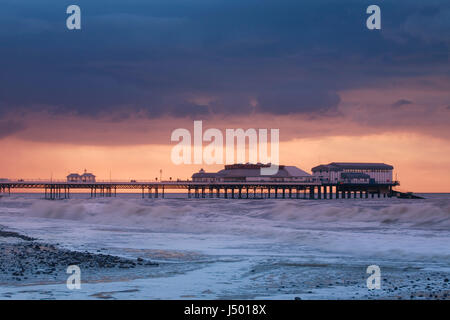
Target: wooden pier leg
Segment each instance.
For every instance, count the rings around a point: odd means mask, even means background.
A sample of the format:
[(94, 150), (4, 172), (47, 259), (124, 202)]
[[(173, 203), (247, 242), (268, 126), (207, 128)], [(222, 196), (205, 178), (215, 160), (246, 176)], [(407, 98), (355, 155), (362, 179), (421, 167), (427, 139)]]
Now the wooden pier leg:
[(360, 189), (360, 198), (363, 198), (363, 194), (362, 196), (363, 192), (362, 189), (361, 191)]
[(249, 187), (247, 187), (246, 190), (246, 199), (250, 198), (249, 197)]
[(224, 191), (224, 198), (226, 198), (227, 200), (228, 196), (228, 190), (225, 186)]
[(146, 189), (142, 188), (142, 198), (143, 200), (145, 196), (144, 195), (145, 190)]
[[(47, 186), (45, 186), (45, 199), (47, 199)], [(2, 187), (2, 189), (3, 189), (3, 188)], [(3, 193), (3, 190), (2, 191)]]
[(236, 188), (232, 187), (232, 199), (236, 198), (234, 197), (235, 189)]
[(355, 189), (354, 193), (354, 197), (356, 200), (357, 196), (357, 191)]
[(374, 192), (371, 192), (371, 198), (374, 198)]
[(310, 192), (309, 197), (310, 199), (314, 199), (314, 188), (316, 187), (312, 186), (310, 187), (309, 188), (309, 194)]
[(205, 187), (202, 187), (202, 198), (205, 198)]
[(278, 189), (279, 188), (275, 187), (275, 197), (277, 200), (278, 196)]
[(253, 198), (256, 198), (256, 189), (258, 188), (254, 187), (253, 190)]
[(162, 198), (165, 198), (165, 187), (163, 184), (162, 189)]
[(322, 186), (318, 186), (318, 199), (322, 199)]
[(242, 199), (242, 187), (239, 187), (238, 190), (238, 198), (241, 199)]
[(380, 198), (381, 197), (379, 188), (377, 191), (378, 198)]
[(282, 198), (285, 199), (285, 189), (283, 186), (282, 191)]
[(188, 187), (188, 198), (191, 198), (191, 189), (192, 188)]
[(365, 197), (367, 200), (368, 196), (368, 190), (366, 190), (365, 193)]
[(156, 187), (155, 190), (155, 198), (158, 198), (159, 194), (158, 187)]
[(217, 187), (216, 190), (216, 198), (220, 198), (220, 187)]
[(117, 187), (115, 187), (114, 190), (115, 190), (114, 195), (114, 197), (117, 197)]
[(296, 191), (296, 199), (299, 199), (299, 189), (297, 186)]

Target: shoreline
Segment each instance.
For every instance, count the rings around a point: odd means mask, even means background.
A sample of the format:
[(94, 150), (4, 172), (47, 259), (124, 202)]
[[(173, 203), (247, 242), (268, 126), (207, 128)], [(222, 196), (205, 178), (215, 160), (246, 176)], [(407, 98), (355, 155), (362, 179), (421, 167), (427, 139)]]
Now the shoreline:
[(0, 256), (0, 286), (8, 286), (46, 284), (54, 284), (58, 283), (65, 284), (70, 274), (66, 273), (68, 267), (72, 265), (78, 265), (82, 271), (82, 282), (99, 281), (114, 281), (123, 277), (131, 270), (137, 274), (150, 268), (158, 268), (159, 264), (143, 258), (129, 259), (102, 253), (95, 253), (75, 251), (60, 248), (56, 245), (43, 243), (38, 240), (19, 233), (14, 231), (10, 231), (0, 227), (0, 250), (2, 253)]

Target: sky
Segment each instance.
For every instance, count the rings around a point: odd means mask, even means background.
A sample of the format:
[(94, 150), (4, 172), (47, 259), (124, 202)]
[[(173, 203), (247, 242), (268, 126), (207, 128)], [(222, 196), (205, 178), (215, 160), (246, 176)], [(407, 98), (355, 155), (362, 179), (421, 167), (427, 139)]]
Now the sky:
[[(193, 129), (193, 120), (202, 120), (204, 128), (275, 128), (280, 130), (280, 162), (310, 171), (313, 166), (334, 161), (351, 162), (385, 162), (393, 165), (403, 190), (421, 192), (450, 192), (450, 77), (449, 56), (450, 34), (450, 2), (443, 0), (385, 0), (381, 1), (347, 0), (336, 1), (252, 0), (138, 0), (120, 1), (2, 0), (0, 20), (0, 178), (63, 178), (70, 172), (92, 171), (101, 179), (144, 179), (158, 177), (161, 168), (164, 178), (186, 178), (202, 167), (209, 171), (220, 169), (220, 165), (174, 165), (171, 161), (171, 132), (177, 128)], [(81, 7), (81, 30), (67, 30), (66, 25), (66, 8), (73, 3)], [(368, 30), (366, 8), (373, 3), (381, 7), (381, 30)]]

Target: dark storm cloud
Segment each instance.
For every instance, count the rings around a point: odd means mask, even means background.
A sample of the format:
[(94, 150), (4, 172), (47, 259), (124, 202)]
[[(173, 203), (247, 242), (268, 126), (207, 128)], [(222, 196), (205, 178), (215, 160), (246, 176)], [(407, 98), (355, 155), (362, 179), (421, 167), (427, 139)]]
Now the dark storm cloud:
[[(93, 117), (111, 115), (117, 122), (136, 112), (146, 117), (175, 116), (207, 116), (211, 114), (246, 114), (252, 111), (279, 114), (304, 113), (323, 113), (335, 109), (340, 101), (338, 91), (382, 84), (395, 77), (404, 76), (410, 77), (443, 73), (448, 63), (449, 4), (445, 1), (382, 1), (382, 31), (368, 31), (365, 27), (365, 8), (374, 1), (222, 0), (181, 0), (79, 1), (65, 2), (58, 1), (4, 0), (0, 17), (0, 58), (3, 67), (0, 76), (0, 114), (13, 111), (18, 114), (30, 111), (44, 111), (57, 114), (70, 114)], [(70, 31), (65, 28), (65, 9), (70, 4), (79, 4), (82, 10), (82, 31)]]
[(409, 105), (413, 103), (412, 101), (405, 99), (402, 99), (398, 100), (392, 104), (392, 107), (397, 108), (405, 105)]
[(0, 139), (14, 134), (24, 129), (25, 128), (24, 124), (20, 122), (10, 121), (4, 121), (0, 120)]

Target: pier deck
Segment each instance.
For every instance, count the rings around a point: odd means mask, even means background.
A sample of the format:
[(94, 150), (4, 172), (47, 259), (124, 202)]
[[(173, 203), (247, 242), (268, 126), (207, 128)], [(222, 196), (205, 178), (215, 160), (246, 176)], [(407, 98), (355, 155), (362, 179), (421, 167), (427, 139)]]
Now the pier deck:
[(147, 197), (152, 198), (164, 197), (167, 190), (187, 190), (187, 198), (208, 198), (219, 197), (235, 199), (287, 198), (308, 199), (358, 198), (390, 197), (394, 195), (392, 187), (398, 185), (398, 182), (382, 184), (378, 183), (372, 184), (333, 184), (317, 182), (229, 182), (200, 182), (188, 181), (134, 182), (100, 182), (86, 183), (80, 182), (26, 181), (21, 180), (17, 181), (8, 181), (0, 182), (0, 193), (11, 195), (11, 190), (28, 189), (43, 190), (46, 199), (70, 199), (71, 190), (87, 190), (92, 197), (115, 197), (118, 190), (141, 190), (143, 198)]

